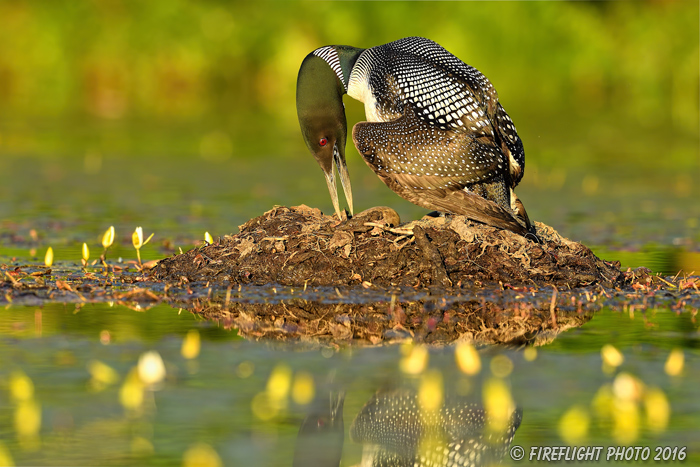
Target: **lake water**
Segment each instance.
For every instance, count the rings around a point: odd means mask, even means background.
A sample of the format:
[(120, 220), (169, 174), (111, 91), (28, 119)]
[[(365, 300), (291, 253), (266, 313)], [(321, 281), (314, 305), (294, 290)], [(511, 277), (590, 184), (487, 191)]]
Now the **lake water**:
[[(460, 367), (455, 355), (471, 348), (451, 346), (426, 349), (406, 344), (373, 347), (296, 344), (244, 339), (229, 323), (205, 320), (188, 311), (161, 304), (153, 307), (103, 303), (46, 303), (41, 306), (23, 306), (0, 299), (0, 464), (37, 465), (211, 465), (291, 466), (296, 452), (307, 465), (323, 465), (322, 454), (342, 456), (342, 466), (358, 465), (370, 456), (388, 456), (395, 465), (409, 465), (416, 452), (428, 456), (433, 449), (455, 451), (455, 444), (482, 439), (485, 423), (442, 424), (433, 435), (428, 422), (436, 413), (506, 407), (511, 427), (518, 425), (510, 446), (522, 446), (527, 456), (535, 446), (602, 446), (601, 459), (589, 465), (619, 465), (606, 457), (610, 446), (647, 446), (651, 451), (650, 464), (658, 446), (665, 457), (684, 454), (686, 465), (700, 464), (700, 363), (697, 307), (600, 310), (582, 326), (536, 339), (537, 347), (479, 346), (470, 366)], [(201, 242), (206, 230), (215, 237), (237, 232), (236, 226), (276, 205), (304, 204), (332, 210), (321, 172), (299, 146), (289, 155), (209, 159), (162, 154), (138, 156), (84, 153), (50, 156), (6, 151), (0, 162), (0, 258), (11, 268), (19, 264), (42, 263), (47, 246), (52, 246), (58, 267), (77, 270), (84, 241), (97, 258), (102, 232), (114, 224), (118, 238), (108, 258), (134, 261), (131, 233), (139, 225), (155, 239), (141, 251), (144, 260), (161, 258)], [(606, 260), (620, 260), (624, 268), (643, 266), (667, 275), (700, 272), (700, 203), (691, 172), (610, 163), (595, 166), (539, 164), (533, 161), (518, 192), (532, 218), (554, 226), (565, 236), (583, 242)], [(394, 196), (356, 157), (349, 157), (357, 210), (383, 204), (394, 207), (405, 221), (421, 217), (424, 211)], [(381, 406), (399, 422), (376, 418), (377, 436), (357, 434), (371, 408)], [(515, 462), (506, 449), (502, 465), (531, 465), (529, 461)], [(314, 426), (313, 437), (299, 437), (300, 426)], [(425, 406), (425, 401), (444, 401), (437, 407)], [(489, 453), (508, 445), (495, 443)]]
[[(292, 466), (300, 425), (319, 398), (327, 412), (332, 394), (344, 394), (342, 465), (359, 465), (367, 446), (350, 438), (350, 425), (375, 394), (416, 398), (436, 381), (434, 392), (448, 403), (485, 406), (496, 383), (522, 412), (522, 421), (511, 444), (526, 449), (556, 445), (603, 446), (603, 458), (610, 446), (686, 447), (688, 466), (700, 461), (700, 407), (696, 400), (700, 369), (697, 315), (686, 311), (679, 313), (666, 309), (652, 309), (631, 314), (602, 309), (588, 323), (528, 348), (481, 347), (477, 352), (481, 370), (470, 376), (459, 368), (454, 346), (429, 349), (426, 356), (407, 344), (373, 348), (300, 346), (244, 340), (223, 325), (165, 305), (139, 310), (103, 303), (80, 306), (59, 304), (36, 307), (7, 307), (0, 316), (0, 437), (5, 454), (9, 451), (17, 465), (169, 465), (181, 463), (184, 455), (215, 456), (225, 465)], [(144, 364), (144, 355), (156, 351), (166, 371), (163, 379), (146, 387), (131, 373)], [(604, 368), (601, 348), (611, 342), (624, 358), (618, 368)], [(200, 351), (192, 351), (193, 331), (200, 338)], [(678, 351), (684, 356), (684, 364), (676, 375)], [(28, 396), (22, 389), (25, 379), (34, 387)], [(531, 464), (514, 462), (506, 454), (503, 465)], [(617, 465), (603, 460), (588, 465)]]

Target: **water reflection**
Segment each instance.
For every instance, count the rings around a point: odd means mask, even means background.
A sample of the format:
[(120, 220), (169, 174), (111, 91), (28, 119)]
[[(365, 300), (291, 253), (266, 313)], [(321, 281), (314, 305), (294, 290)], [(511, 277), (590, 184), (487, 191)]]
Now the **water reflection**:
[(368, 345), (402, 342), (406, 340), (437, 345), (463, 340), (480, 344), (539, 345), (551, 342), (562, 332), (582, 325), (590, 320), (601, 305), (591, 302), (585, 303), (568, 300), (554, 309), (550, 296), (525, 297), (517, 294), (502, 294), (498, 297), (468, 296), (445, 298), (401, 299), (393, 296), (382, 301), (363, 303), (342, 303), (323, 301), (313, 301), (302, 298), (277, 299), (275, 303), (231, 302), (225, 298), (199, 299), (173, 304), (222, 325), (227, 329), (236, 329), (239, 335), (251, 340), (275, 340), (327, 345), (349, 344)]
[[(208, 321), (162, 304), (138, 313), (121, 305), (89, 304), (81, 307), (48, 304), (44, 308), (12, 306), (0, 312), (0, 398), (8, 409), (0, 412), (0, 464), (35, 465), (227, 465), (292, 466), (295, 458), (306, 465), (336, 465), (339, 454), (343, 465), (403, 465), (438, 452), (455, 465), (457, 456), (496, 460), (506, 448), (514, 429), (513, 444), (529, 448), (546, 445), (594, 446), (598, 445), (687, 446), (689, 465), (698, 465), (698, 403), (697, 312), (661, 308), (624, 313), (603, 309), (589, 323), (573, 332), (561, 333), (550, 345), (523, 349), (471, 345), (465, 342), (443, 347), (406, 343), (400, 345), (367, 347), (331, 344), (300, 352), (304, 345), (266, 345), (237, 338), (237, 333), (223, 329), (224, 320)], [(410, 310), (409, 300), (397, 299), (394, 305)], [(427, 313), (451, 306), (432, 303)], [(381, 305), (365, 304), (374, 314)], [(490, 433), (495, 444), (485, 447)], [(466, 451), (477, 443), (484, 449)]]
[(302, 423), (297, 438), (293, 463), (293, 467), (337, 467), (340, 463), (344, 441), (344, 421), (343, 416), (344, 392), (329, 391), (316, 399), (309, 407), (308, 414)]
[[(485, 385), (484, 399), (492, 401), (490, 412), (471, 398), (452, 394), (442, 399), (442, 379), (438, 378), (439, 393), (426, 392), (424, 383), (417, 391), (409, 386), (378, 390), (355, 416), (350, 429), (350, 440), (362, 446), (361, 466), (391, 466), (395, 467), (439, 465), (454, 466), (474, 466), (495, 465), (504, 457), (522, 420), (522, 410), (514, 407), (509, 392), (499, 394), (498, 382)], [(315, 401), (302, 423), (297, 439), (293, 467), (337, 467), (342, 459), (344, 435), (343, 426), (343, 394), (332, 391)]]

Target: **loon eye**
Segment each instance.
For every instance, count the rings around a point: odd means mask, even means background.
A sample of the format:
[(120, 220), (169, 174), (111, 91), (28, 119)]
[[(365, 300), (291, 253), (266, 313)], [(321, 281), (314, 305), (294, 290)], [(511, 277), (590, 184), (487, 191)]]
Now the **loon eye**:
[(326, 146), (328, 142), (326, 138), (321, 138), (319, 141), (319, 145), (322, 147)]

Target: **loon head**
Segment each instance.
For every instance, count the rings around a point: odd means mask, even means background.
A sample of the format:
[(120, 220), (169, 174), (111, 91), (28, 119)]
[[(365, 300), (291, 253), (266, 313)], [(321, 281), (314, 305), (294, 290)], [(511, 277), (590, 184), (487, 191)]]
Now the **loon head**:
[(328, 46), (317, 49), (306, 56), (302, 63), (298, 76), (296, 98), (298, 116), (302, 134), (307, 146), (324, 172), (328, 187), (336, 214), (341, 217), (338, 200), (335, 172), (337, 170), (348, 204), (351, 216), (353, 212), (352, 191), (345, 158), (345, 149), (347, 134), (347, 125), (342, 96), (346, 93), (351, 69), (363, 49), (359, 49), (345, 46)]

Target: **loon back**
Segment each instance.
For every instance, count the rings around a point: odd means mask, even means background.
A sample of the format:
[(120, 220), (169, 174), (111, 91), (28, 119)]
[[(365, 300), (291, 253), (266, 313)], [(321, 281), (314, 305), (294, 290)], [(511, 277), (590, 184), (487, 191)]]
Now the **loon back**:
[(358, 58), (350, 76), (347, 94), (365, 103), (367, 120), (371, 122), (384, 122), (394, 120), (402, 115), (407, 104), (414, 107), (418, 118), (429, 126), (446, 131), (454, 131), (471, 135), (475, 138), (491, 138), (504, 145), (506, 155), (512, 158), (508, 163), (512, 178), (512, 187), (516, 187), (522, 177), (525, 163), (523, 146), (511, 119), (498, 101), (498, 95), (490, 80), (475, 68), (463, 62), (433, 41), (419, 37), (410, 37), (365, 50)]

